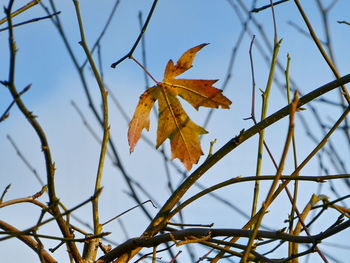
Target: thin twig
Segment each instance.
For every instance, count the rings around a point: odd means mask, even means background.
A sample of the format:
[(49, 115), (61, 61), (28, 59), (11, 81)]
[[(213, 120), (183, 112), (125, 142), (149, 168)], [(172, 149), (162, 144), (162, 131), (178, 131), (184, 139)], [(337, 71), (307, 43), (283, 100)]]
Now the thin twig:
[[(262, 104), (261, 117), (261, 121), (262, 121), (266, 118), (270, 93), (273, 81), (275, 68), (278, 54), (281, 41), (277, 42), (276, 43), (274, 49), (270, 67), (269, 75), (265, 90), (262, 95), (263, 105)], [(257, 156), (256, 175), (258, 176), (261, 174), (262, 164), (263, 153), (265, 133), (263, 129), (259, 131), (259, 140)], [(259, 192), (260, 188), (260, 183), (258, 179), (255, 183), (254, 190), (253, 198), (252, 213), (251, 211), (252, 216), (254, 216), (256, 212), (258, 203)]]
[[(321, 54), (336, 78), (340, 78), (340, 75), (331, 60), (326, 53), (323, 48), (315, 32), (314, 31), (312, 26), (299, 1), (300, 0), (294, 0), (295, 3), (305, 23), (308, 28), (313, 40)], [(350, 97), (346, 88), (345, 85), (341, 85), (342, 94), (345, 100), (347, 101), (348, 105), (350, 105)]]
[[(9, 236), (2, 238), (0, 238), (0, 241), (2, 241), (15, 237), (25, 234), (30, 233), (34, 230), (37, 229), (42, 226), (47, 224), (48, 223), (53, 221), (56, 220), (56, 217), (54, 216), (41, 222), (32, 227), (26, 229), (22, 231), (20, 231), (14, 235)], [(86, 200), (61, 214), (63, 216), (67, 215), (80, 208), (91, 202), (94, 199), (100, 194), (102, 190), (98, 192), (97, 193)], [(69, 237), (72, 238), (74, 237)]]
[(6, 195), (11, 186), (11, 184), (10, 184), (6, 186), (0, 198), (0, 205), (3, 203), (5, 195)]
[[(255, 35), (257, 30), (261, 34), (261, 38), (257, 38), (255, 42), (257, 49), (260, 53), (269, 67), (270, 67), (270, 56), (269, 56), (260, 42), (260, 39), (262, 39), (263, 43), (266, 47), (266, 48), (272, 52), (272, 46), (263, 27), (263, 25), (258, 23), (257, 19), (253, 16), (251, 17), (252, 25), (256, 27), (256, 30), (251, 30), (248, 25), (245, 24), (245, 20), (243, 15), (240, 11), (238, 7), (234, 4), (233, 0), (227, 0), (235, 12), (240, 21), (242, 25), (247, 26), (246, 32), (251, 36)], [(332, 141), (329, 141), (328, 146), (329, 150), (326, 148), (328, 158), (330, 158), (332, 165), (337, 166), (338, 164), (343, 167), (342, 163), (344, 163), (341, 159), (336, 149), (333, 145)], [(308, 123), (302, 115), (298, 115), (301, 121), (307, 135), (317, 144), (316, 136), (314, 134), (316, 129), (311, 129), (308, 127)], [(312, 113), (317, 120), (317, 124), (326, 134), (326, 131), (320, 121), (318, 110), (311, 104), (309, 104), (309, 109), (310, 107)], [(249, 10), (246, 6), (244, 1), (240, 0), (236, 0), (239, 6), (248, 16), (250, 15)], [(285, 72), (285, 66), (277, 59), (277, 67), (281, 72)], [(282, 94), (285, 95), (285, 90), (284, 86), (279, 82), (277, 78), (274, 78), (274, 82), (278, 85), (277, 86), (282, 88)], [(291, 78), (291, 84), (294, 89), (292, 90), (298, 90), (302, 96), (302, 94), (295, 81)], [(342, 172), (346, 172), (345, 168)]]
[[(299, 33), (308, 38), (311, 39), (311, 37), (309, 33), (299, 26), (299, 25), (292, 21), (288, 21), (287, 24), (288, 24), (292, 27), (296, 29)], [(322, 45), (325, 45), (327, 41), (319, 40)]]
[[(6, 17), (0, 20), (0, 25), (3, 24), (9, 20), (10, 17), (11, 19), (16, 16), (27, 10), (41, 2), (41, 0), (32, 0), (32, 1), (13, 12), (11, 10), (11, 14), (7, 15), (6, 16)], [(12, 5), (11, 6), (12, 8)]]
[(151, 8), (147, 18), (143, 27), (139, 34), (139, 35), (130, 51), (123, 57), (116, 62), (111, 65), (112, 68), (114, 68), (120, 63), (126, 59), (129, 58), (131, 58), (133, 54), (143, 35), (146, 31), (148, 25), (155, 9), (158, 2), (158, 0), (154, 0), (154, 1)]
[[(37, 201), (36, 199), (43, 195), (46, 191), (47, 190), (47, 186), (43, 186), (41, 190), (33, 195), (27, 197), (14, 199), (5, 202), (3, 201), (0, 202), (0, 208), (7, 207), (5, 206), (10, 206), (15, 204), (24, 203), (32, 203), (37, 205), (46, 211), (49, 211), (49, 207), (41, 202)], [(7, 187), (5, 190), (8, 189)]]
[(342, 24), (346, 24), (346, 25), (350, 26), (350, 23), (346, 21), (342, 20), (344, 21), (337, 21), (337, 23)]
[(273, 7), (271, 6), (276, 6), (285, 2), (290, 1), (288, 0), (280, 0), (278, 1), (277, 1), (272, 4), (271, 3), (267, 5), (261, 6), (262, 7), (252, 9), (250, 12), (257, 13), (264, 10)]
[[(95, 50), (100, 44), (103, 37), (107, 31), (108, 28), (111, 23), (112, 20), (115, 15), (118, 5), (119, 7), (120, 0), (116, 0), (111, 10), (111, 12), (100, 34), (97, 38), (90, 51), (91, 54), (93, 54)], [(84, 62), (82, 64), (80, 68), (83, 69), (86, 65), (88, 63), (88, 59), (86, 58)]]
[(112, 218), (108, 220), (104, 223), (100, 224), (103, 226), (111, 222), (127, 213), (149, 202), (151, 203), (154, 208), (157, 208), (152, 201), (153, 200), (148, 200), (144, 202), (133, 207), (129, 209), (127, 209), (127, 210)]
[[(0, 122), (1, 122), (8, 118), (9, 116), (10, 111), (13, 106), (15, 103), (15, 99), (14, 99), (7, 108), (1, 116), (0, 118)], [(31, 88), (31, 85), (27, 85), (22, 91), (17, 94), (20, 96), (21, 96)], [(5, 84), (6, 86), (6, 83), (2, 83)]]
[[(262, 181), (269, 180), (274, 180), (276, 175), (260, 175), (259, 177), (255, 176), (238, 177), (227, 180), (218, 184), (212, 186), (194, 195), (188, 199), (184, 201), (181, 205), (177, 207), (170, 213), (169, 217), (173, 217), (177, 213), (188, 205), (201, 197), (206, 195), (212, 192), (222, 188), (230, 185), (244, 182), (248, 182), (258, 180), (258, 179)], [(350, 178), (350, 174), (345, 174), (343, 175), (335, 175), (317, 176), (287, 175), (282, 175), (280, 179), (283, 181), (288, 180), (302, 181), (306, 181), (318, 183), (323, 183), (327, 180), (333, 180), (346, 178)]]
[[(54, 236), (46, 235), (42, 234), (32, 233), (30, 233), (36, 230), (32, 230), (31, 232), (24, 232), (19, 230), (19, 231), (8, 231), (0, 232), (0, 235), (10, 235), (8, 236), (14, 235), (17, 237), (21, 236), (22, 235), (37, 237), (47, 239), (53, 240), (57, 240), (65, 242), (69, 241), (74, 242), (81, 242), (79, 243), (85, 242), (88, 240), (94, 239), (97, 238), (101, 238), (111, 234), (110, 232), (103, 232), (98, 235), (89, 235), (83, 238), (65, 238)], [(0, 221), (1, 223), (1, 219)]]
[[(27, 24), (36, 22), (47, 19), (51, 18), (60, 14), (62, 12), (60, 11), (49, 15), (41, 17), (39, 17), (32, 19), (19, 23), (13, 25), (13, 28)], [(6, 28), (1, 28), (0, 31), (1, 32), (5, 31), (9, 29), (8, 27), (4, 27)]]
[[(296, 213), (297, 208), (296, 203), (297, 205), (298, 185), (299, 187), (298, 181), (297, 179), (294, 183), (294, 191), (293, 196), (291, 201), (292, 203), (291, 214), (290, 212), (289, 233), (293, 235), (293, 226), (294, 220), (293, 222), (295, 211)], [(288, 105), (292, 102), (291, 99), (290, 80), (289, 78), (290, 70), (290, 62), (291, 60), (289, 54), (287, 54), (287, 65), (285, 73), (286, 80), (287, 98)], [(298, 165), (297, 158), (295, 135), (293, 133), (292, 138), (293, 155), (294, 165), (294, 169), (296, 169)], [(289, 243), (288, 245), (289, 249), (289, 256), (292, 256), (292, 249), (293, 243)], [(303, 221), (302, 220), (299, 216), (299, 212), (297, 212), (300, 221)], [(291, 196), (288, 189), (288, 191), (287, 190), (288, 196)]]
[(9, 134), (8, 136), (7, 134), (7, 139), (8, 139), (15, 150), (20, 159), (21, 159), (28, 168), (32, 173), (36, 179), (37, 179), (41, 186), (44, 186), (44, 182), (43, 181), (39, 175), (36, 169), (32, 167), (32, 166), (28, 160), (25, 157), (22, 153), (19, 148)]

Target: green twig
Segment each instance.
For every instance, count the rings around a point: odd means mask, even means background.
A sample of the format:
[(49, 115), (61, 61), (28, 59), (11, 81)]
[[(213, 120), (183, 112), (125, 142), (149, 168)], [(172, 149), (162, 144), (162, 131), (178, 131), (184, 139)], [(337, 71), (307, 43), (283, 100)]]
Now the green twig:
[[(173, 210), (171, 212), (168, 217), (171, 218), (177, 214), (177, 213), (196, 200), (212, 192), (227, 186), (239, 183), (245, 182), (249, 182), (259, 180), (263, 181), (270, 180), (274, 180), (276, 175), (260, 175), (259, 177), (255, 176), (239, 177), (233, 178), (212, 186), (202, 191), (191, 197), (183, 202)], [(281, 176), (280, 180), (303, 181), (313, 182), (318, 183), (323, 183), (327, 180), (334, 180), (339, 179), (350, 178), (350, 174), (341, 174), (337, 175), (315, 176), (286, 175)]]
[(10, 17), (11, 19), (16, 16), (25, 11), (41, 2), (41, 0), (33, 0), (24, 6), (15, 11), (8, 15), (6, 15), (6, 17), (0, 20), (0, 25), (3, 24), (9, 20)]
[[(280, 41), (276, 43), (274, 49), (270, 67), (270, 70), (268, 80), (265, 91), (264, 91), (262, 95), (263, 103), (261, 115), (261, 121), (262, 121), (266, 118), (267, 114), (268, 104), (270, 91), (272, 86), (274, 76), (274, 72), (277, 61), (278, 52), (280, 47), (281, 41), (280, 39)], [(264, 144), (264, 129), (263, 129), (259, 131), (259, 140), (258, 151), (256, 171), (256, 176), (259, 176), (261, 172), (262, 164), (262, 160)], [(260, 184), (259, 180), (256, 180), (254, 190), (253, 202), (252, 211), (252, 217), (256, 213), (259, 195), (259, 192)]]
[[(295, 180), (294, 185), (294, 191), (293, 195), (291, 213), (290, 212), (289, 232), (291, 234), (293, 234), (294, 215), (296, 211), (296, 206), (298, 191), (298, 180)], [(287, 96), (287, 101), (289, 105), (291, 103), (290, 92), (291, 94), (290, 85), (290, 80), (289, 76), (290, 68), (290, 63), (291, 59), (289, 54), (287, 54), (287, 65), (285, 73), (286, 82)], [(296, 169), (298, 165), (297, 163), (296, 144), (295, 137), (293, 133), (292, 140), (293, 153), (294, 165), (294, 169)], [(289, 249), (289, 256), (292, 256), (292, 249), (293, 243), (290, 242), (288, 245)], [(298, 176), (298, 175), (299, 174), (295, 175)]]
[[(320, 52), (322, 56), (332, 71), (336, 78), (340, 78), (340, 75), (331, 60), (328, 56), (318, 38), (312, 27), (311, 23), (309, 22), (308, 18), (303, 9), (299, 1), (300, 0), (294, 0), (295, 3), (305, 23), (309, 30), (311, 36), (313, 40)], [(349, 106), (350, 104), (350, 97), (346, 88), (345, 85), (341, 85), (341, 89), (344, 97), (348, 104)]]
[(294, 122), (295, 114), (297, 110), (298, 102), (299, 100), (298, 95), (296, 92), (294, 100), (291, 104), (291, 108), (289, 126), (288, 132), (285, 144), (280, 161), (277, 172), (266, 198), (262, 205), (262, 207), (259, 212), (257, 220), (253, 227), (253, 231), (252, 235), (249, 239), (246, 250), (244, 252), (241, 261), (245, 263), (247, 260), (254, 241), (259, 228), (263, 218), (266, 213), (267, 209), (272, 202), (272, 197), (274, 193), (283, 171), (285, 162), (291, 141), (294, 131)]
[[(329, 18), (329, 13), (330, 11), (334, 6), (336, 2), (337, 1), (333, 1), (328, 7), (324, 7), (322, 1), (318, 0), (316, 0), (316, 2), (320, 12), (323, 24), (324, 32), (326, 40), (325, 47), (327, 48), (329, 56), (330, 61), (334, 64), (334, 68), (336, 69), (335, 57), (334, 54), (332, 40), (331, 36)], [(344, 92), (345, 85), (344, 88), (338, 90), (340, 91), (338, 92), (341, 106), (341, 110), (344, 111), (347, 106), (348, 104), (349, 106), (349, 101), (345, 102), (343, 96), (345, 95), (341, 94)], [(343, 132), (350, 146), (350, 130), (344, 129), (340, 130)], [(344, 121), (345, 126), (349, 127), (349, 122), (346, 118), (345, 123)]]
[[(107, 150), (108, 142), (110, 133), (110, 129), (108, 121), (108, 102), (107, 97), (108, 93), (105, 88), (99, 73), (86, 42), (85, 38), (84, 29), (80, 12), (79, 1), (73, 0), (78, 21), (81, 39), (80, 43), (83, 48), (93, 72), (99, 88), (102, 100), (103, 114), (103, 137), (101, 145), (100, 155), (99, 160), (94, 191), (95, 195), (101, 188), (101, 184), (103, 173), (104, 163)], [(93, 212), (94, 231), (94, 235), (99, 235), (102, 231), (102, 226), (99, 219), (99, 207), (98, 209), (99, 200), (98, 196), (92, 200)], [(97, 246), (90, 246), (95, 250), (94, 253), (87, 253), (92, 257), (85, 260), (94, 260), (96, 256), (97, 252)], [(95, 241), (98, 245), (99, 240), (97, 237)]]

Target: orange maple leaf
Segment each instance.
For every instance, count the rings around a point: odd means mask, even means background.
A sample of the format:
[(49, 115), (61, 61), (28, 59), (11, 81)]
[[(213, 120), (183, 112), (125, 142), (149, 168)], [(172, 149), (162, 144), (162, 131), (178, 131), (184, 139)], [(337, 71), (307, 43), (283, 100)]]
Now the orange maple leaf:
[(171, 142), (172, 159), (178, 158), (183, 163), (187, 170), (191, 169), (193, 164), (196, 164), (203, 153), (200, 144), (199, 136), (208, 132), (193, 122), (186, 113), (177, 97), (179, 96), (188, 102), (197, 110), (201, 106), (212, 108), (223, 108), (228, 109), (231, 101), (222, 95), (222, 90), (216, 88), (212, 86), (217, 80), (176, 79), (177, 76), (183, 73), (192, 67), (192, 63), (197, 52), (208, 44), (201, 44), (186, 51), (177, 62), (175, 66), (171, 59), (167, 65), (165, 70), (163, 82), (158, 82), (157, 85), (146, 90), (141, 96), (133, 117), (129, 125), (128, 137), (130, 148), (130, 152), (133, 152), (135, 146), (141, 135), (143, 129), (149, 130), (150, 123), (149, 114), (154, 104), (158, 99), (158, 110), (159, 114), (157, 136), (157, 149), (168, 137)]

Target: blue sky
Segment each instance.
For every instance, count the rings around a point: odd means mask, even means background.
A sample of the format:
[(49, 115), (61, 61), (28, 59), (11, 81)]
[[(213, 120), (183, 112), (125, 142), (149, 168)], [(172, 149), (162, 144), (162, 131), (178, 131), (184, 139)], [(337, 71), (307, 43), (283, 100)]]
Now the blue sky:
[[(18, 49), (16, 75), (16, 85), (19, 91), (31, 82), (33, 88), (23, 96), (24, 103), (36, 114), (48, 137), (57, 169), (56, 176), (58, 196), (70, 208), (89, 197), (92, 193), (98, 161), (99, 146), (85, 127), (71, 104), (74, 100), (97, 133), (101, 138), (101, 130), (89, 109), (79, 77), (57, 32), (49, 19), (17, 28), (14, 33)], [(241, 23), (230, 3), (238, 5), (238, 1), (180, 0), (160, 0), (145, 35), (147, 68), (160, 82), (168, 59), (177, 60), (187, 49), (202, 43), (211, 43), (198, 53), (193, 68), (184, 74), (184, 78), (220, 79), (216, 87), (221, 88), (225, 78), (232, 50), (242, 29)], [(102, 42), (102, 60), (105, 83), (119, 101), (127, 115), (131, 117), (140, 95), (145, 89), (143, 70), (130, 60), (126, 60), (113, 70), (109, 65), (125, 55), (133, 44), (139, 32), (138, 14), (141, 10), (144, 20), (153, 1), (121, 0), (111, 24)], [(31, 164), (43, 178), (45, 173), (43, 160), (37, 136), (15, 106), (8, 119), (0, 124), (0, 174), (1, 178), (0, 191), (11, 182), (12, 186), (5, 198), (10, 199), (31, 195), (41, 189), (39, 184), (18, 157), (5, 135), (10, 134)], [(335, 78), (321, 57), (313, 42), (289, 25), (288, 20), (306, 29), (293, 2), (289, 1), (275, 8), (278, 38), (283, 40), (279, 55), (280, 61), (285, 68), (287, 52), (292, 56), (291, 73), (302, 93), (306, 93)], [(251, 75), (248, 52), (251, 39), (250, 35), (244, 34), (232, 71), (232, 77), (224, 93), (233, 103), (230, 110), (216, 110), (207, 128), (210, 133), (202, 138), (203, 151), (208, 154), (209, 142), (217, 138), (214, 150), (218, 149), (241, 130), (252, 126), (252, 122), (242, 119), (250, 116), (251, 90)], [(157, 201), (162, 205), (169, 195), (163, 162), (160, 154), (141, 140), (133, 154), (129, 154), (127, 139), (127, 123), (110, 99), (111, 134), (116, 144), (122, 161), (130, 175), (152, 193)], [(254, 137), (227, 156), (199, 181), (208, 186), (232, 177), (255, 175), (257, 137)], [(102, 219), (106, 220), (133, 206), (134, 202), (126, 195), (127, 188), (118, 170), (114, 168), (111, 162), (107, 160), (103, 180), (104, 190), (101, 200)], [(216, 227), (240, 228), (246, 221), (234, 211), (207, 197), (185, 210), (187, 223), (215, 223)], [(349, 20), (349, 2), (339, 0), (329, 16), (331, 32), (337, 65), (342, 76), (349, 73), (349, 59), (350, 27), (336, 22), (340, 20)], [(81, 1), (81, 8), (88, 46), (92, 45), (100, 33), (115, 1)], [(60, 17), (69, 40), (80, 63), (85, 59), (83, 51), (79, 44), (80, 38), (72, 1), (57, 1), (57, 10), (62, 11)], [(263, 44), (263, 50), (268, 51), (257, 28), (250, 23), (249, 28), (256, 37), (256, 43), (253, 48), (257, 94), (256, 99), (256, 118), (260, 116), (261, 100), (258, 89), (265, 89), (268, 73), (267, 64), (257, 47), (258, 43)], [(29, 205), (19, 205), (1, 210), (0, 218), (12, 223), (20, 229), (34, 225), (40, 212)], [(17, 240), (12, 240), (0, 244), (0, 250), (5, 262), (37, 262), (37, 256)], [(239, 186), (233, 186), (218, 192), (249, 214), (253, 184), (246, 183)], [(266, 140), (278, 161), (287, 131), (287, 120), (283, 120), (266, 130)], [(287, 199), (283, 196), (262, 222), (269, 227), (282, 226), (289, 209)], [(138, 236), (149, 223), (141, 211), (135, 210), (122, 218), (130, 236)], [(300, 162), (313, 149), (314, 143), (306, 136), (301, 123), (296, 123), (296, 134)], [(0, 80), (8, 79), (8, 61), (7, 32), (0, 32)], [(306, 1), (303, 5), (320, 38), (324, 39), (319, 12), (314, 1)], [(270, 42), (273, 38), (273, 26), (270, 10), (252, 15), (263, 27)], [(325, 123), (331, 125), (341, 112), (338, 108), (315, 103)], [(272, 88), (269, 115), (286, 104), (286, 99), (275, 83)], [(317, 192), (318, 186), (312, 182), (301, 185), (300, 207), (303, 207), (313, 193)], [(344, 160), (350, 160), (349, 148), (341, 133), (335, 133), (335, 144)], [(15, 18), (14, 23), (45, 15), (43, 9), (38, 5)], [(99, 107), (100, 99), (97, 85), (88, 68), (86, 74), (95, 105)], [(201, 108), (198, 112), (185, 105), (186, 110), (194, 121), (202, 125), (209, 110)], [(124, 240), (121, 228), (116, 221), (106, 227), (105, 231), (113, 231), (112, 239), (120, 242)], [(11, 101), (8, 91), (3, 87), (0, 91), (0, 114)], [(303, 174), (319, 175), (316, 159), (303, 170)], [(312, 130), (318, 134), (318, 128), (309, 110), (302, 113), (308, 121)], [(156, 119), (151, 115), (151, 132), (144, 134), (155, 143)], [(263, 166), (263, 174), (274, 174), (274, 169), (266, 155)], [(78, 214), (89, 221), (92, 209), (88, 206), (80, 209)], [(66, 262), (65, 252), (62, 247), (55, 254), (60, 262)], [(182, 178), (171, 168), (174, 185), (180, 184)], [(336, 236), (332, 241), (349, 243), (344, 233)], [(334, 198), (328, 186), (323, 186), (322, 193)], [(292, 171), (293, 163), (290, 157), (286, 166), (286, 173)], [(140, 45), (134, 53), (135, 58), (142, 61)], [(326, 98), (338, 101), (338, 93), (334, 91)], [(284, 83), (283, 73), (277, 70), (276, 75), (280, 82)], [(49, 229), (53, 234), (58, 232), (52, 225), (42, 230)], [(336, 254), (346, 255), (346, 250), (334, 250)], [(336, 184), (342, 193), (348, 190), (340, 184)], [(190, 196), (199, 190), (195, 188), (185, 196)], [(169, 144), (166, 140), (165, 149), (169, 156)], [(263, 183), (263, 193), (268, 187), (269, 183)], [(181, 164), (175, 159), (174, 164), (182, 169)], [(330, 212), (332, 221), (338, 214)], [(48, 246), (56, 246), (56, 242), (49, 241)], [(330, 167), (328, 159), (324, 157), (324, 163)], [(158, 210), (148, 207), (154, 215)], [(16, 0), (16, 9), (22, 5)], [(325, 251), (331, 251), (330, 247), (324, 247)], [(269, 1), (260, 1), (262, 6)], [(211, 204), (210, 209), (206, 209), (207, 204)]]

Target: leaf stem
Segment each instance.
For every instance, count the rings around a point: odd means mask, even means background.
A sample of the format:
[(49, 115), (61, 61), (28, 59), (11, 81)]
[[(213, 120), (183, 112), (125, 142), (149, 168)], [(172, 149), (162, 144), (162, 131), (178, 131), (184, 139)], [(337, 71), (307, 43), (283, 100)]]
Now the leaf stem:
[(149, 77), (158, 85), (160, 84), (147, 70), (141, 63), (132, 56), (130, 56), (130, 60), (131, 58), (135, 63), (136, 61), (136, 64), (140, 66)]

